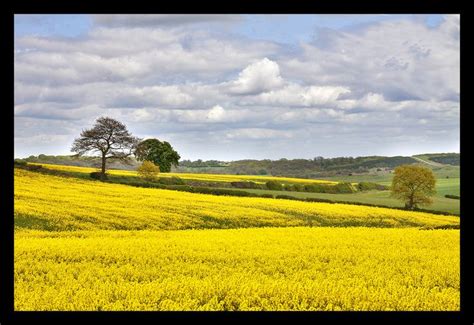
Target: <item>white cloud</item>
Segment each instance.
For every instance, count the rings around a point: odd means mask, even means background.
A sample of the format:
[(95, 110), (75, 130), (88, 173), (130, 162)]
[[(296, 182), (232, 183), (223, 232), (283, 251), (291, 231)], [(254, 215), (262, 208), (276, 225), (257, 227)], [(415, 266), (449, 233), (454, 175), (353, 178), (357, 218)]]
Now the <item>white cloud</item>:
[(277, 63), (266, 58), (251, 64), (239, 73), (237, 80), (230, 82), (225, 85), (231, 94), (248, 95), (256, 94), (268, 91), (281, 87), (283, 84), (283, 80), (280, 74), (279, 67)]
[(217, 105), (216, 105), (208, 111), (207, 115), (207, 119), (208, 119), (211, 121), (220, 121), (225, 115), (225, 111), (221, 106)]
[(288, 138), (292, 138), (292, 132), (272, 129), (254, 128), (243, 128), (229, 131), (225, 133), (226, 138), (231, 139), (259, 139)]
[[(88, 127), (99, 115), (106, 115), (123, 120), (137, 136), (172, 135), (184, 148), (190, 137), (199, 138), (201, 145), (227, 144), (221, 150), (227, 152), (230, 144), (236, 148), (236, 155), (262, 140), (267, 142), (262, 154), (272, 149), (298, 156), (323, 148), (329, 152), (327, 143), (319, 141), (330, 134), (333, 150), (356, 150), (358, 145), (399, 143), (424, 138), (427, 144), (454, 142), (459, 140), (459, 15), (447, 15), (439, 27), (427, 27), (421, 20), (403, 19), (370, 24), (349, 30), (319, 30), (314, 40), (297, 44), (292, 48), (264, 40), (252, 40), (233, 34), (215, 33), (203, 27), (208, 17), (132, 17), (98, 18), (89, 33), (77, 38), (62, 38), (29, 36), (15, 39), (15, 132), (18, 139), (31, 135), (31, 140), (16, 140), (16, 145), (34, 147), (34, 140), (43, 146), (47, 137), (65, 142), (67, 137), (72, 141), (82, 128)], [(221, 17), (213, 23), (219, 24), (229, 17)], [(260, 155), (260, 149), (251, 152)]]
[(290, 82), (288, 85), (281, 89), (267, 92), (247, 101), (248, 102), (258, 103), (267, 105), (290, 106), (313, 106), (324, 105), (335, 102), (342, 94), (350, 93), (349, 89), (345, 87), (335, 86), (312, 86), (304, 87)]
[(460, 85), (459, 75), (460, 71), (459, 16), (448, 15), (443, 23), (438, 28), (429, 28), (419, 21), (409, 20), (391, 21), (368, 25), (362, 28), (343, 31), (319, 30), (318, 37), (311, 43), (302, 43), (303, 55), (279, 61), (282, 74), (288, 77), (301, 80), (308, 84), (319, 85), (331, 84), (347, 87), (360, 95), (371, 92), (383, 94), (388, 100), (404, 100), (408, 99), (437, 100), (455, 99), (459, 97)]

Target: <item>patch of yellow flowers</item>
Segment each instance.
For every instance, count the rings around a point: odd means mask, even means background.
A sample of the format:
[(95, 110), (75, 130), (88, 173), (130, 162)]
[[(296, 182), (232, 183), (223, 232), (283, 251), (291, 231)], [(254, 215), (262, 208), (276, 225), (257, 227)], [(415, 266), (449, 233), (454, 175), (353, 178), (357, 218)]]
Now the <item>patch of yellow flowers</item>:
[(43, 229), (60, 231), (65, 230), (96, 230), (100, 229), (119, 230), (166, 230), (213, 228), (234, 228), (272, 226), (278, 227), (295, 226), (339, 226), (404, 227), (435, 227), (459, 225), (459, 217), (364, 206), (295, 201), (278, 199), (219, 196), (155, 189), (133, 187), (124, 185), (46, 175), (16, 169), (14, 182), (15, 212), (15, 225), (19, 228)]
[[(184, 180), (189, 180), (215, 182), (252, 181), (258, 183), (264, 183), (271, 180), (275, 181), (305, 184), (336, 184), (339, 182), (327, 180), (303, 179), (299, 178), (281, 177), (250, 175), (211, 174), (177, 173), (164, 173), (159, 175), (162, 177), (169, 177), (176, 176), (181, 178)], [(34, 165), (41, 165), (49, 169), (85, 173), (90, 173), (98, 170), (97, 168), (87, 167), (71, 166), (48, 164), (28, 163)], [(115, 170), (111, 169), (106, 172), (112, 175), (133, 176), (137, 176), (137, 171), (119, 170)]]
[(350, 205), (302, 202), (287, 200), (216, 196), (155, 189), (137, 188), (123, 185), (45, 175), (16, 169), (14, 181), (15, 196), (14, 307), (17, 311), (36, 310), (312, 310), (318, 311), (359, 310), (460, 310), (459, 229), (425, 230), (432, 227), (459, 226), (459, 217)]
[(382, 310), (460, 310), (459, 230), (382, 229), (378, 228), (324, 228), (292, 227), (215, 230), (147, 231), (88, 231), (68, 232), (20, 231), (15, 235), (15, 310), (294, 310), (336, 311), (341, 310), (367, 311)]

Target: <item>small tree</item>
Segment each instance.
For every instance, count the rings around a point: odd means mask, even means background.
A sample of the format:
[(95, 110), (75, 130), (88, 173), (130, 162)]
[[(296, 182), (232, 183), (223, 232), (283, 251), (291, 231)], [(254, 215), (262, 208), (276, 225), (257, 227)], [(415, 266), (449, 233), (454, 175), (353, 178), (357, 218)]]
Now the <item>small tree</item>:
[(417, 165), (401, 165), (394, 169), (394, 176), (392, 180), (391, 192), (391, 196), (404, 201), (406, 209), (414, 209), (418, 207), (418, 205), (428, 205), (432, 203), (430, 196), (433, 196), (436, 192), (435, 187), (436, 183), (436, 179), (431, 169)]
[(105, 178), (106, 164), (107, 160), (112, 159), (128, 162), (129, 156), (132, 155), (134, 149), (139, 141), (139, 139), (131, 135), (124, 124), (114, 119), (107, 117), (99, 117), (96, 121), (92, 129), (84, 130), (80, 133), (80, 138), (75, 139), (71, 151), (76, 152), (80, 156), (85, 154), (88, 152), (96, 152), (101, 154), (101, 173), (103, 178)]
[(144, 161), (141, 166), (137, 167), (137, 172), (140, 177), (148, 181), (152, 181), (157, 179), (157, 175), (160, 171), (160, 168), (152, 162), (150, 161)]

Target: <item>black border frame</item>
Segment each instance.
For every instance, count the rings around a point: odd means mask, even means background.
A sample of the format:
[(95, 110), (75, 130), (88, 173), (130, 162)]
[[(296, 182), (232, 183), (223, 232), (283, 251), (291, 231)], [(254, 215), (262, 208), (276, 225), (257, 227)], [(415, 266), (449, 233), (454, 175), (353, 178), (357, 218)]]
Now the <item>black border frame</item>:
[[(392, 324), (407, 321), (426, 321), (432, 324), (474, 324), (472, 297), (472, 282), (470, 278), (474, 273), (467, 261), (472, 255), (468, 248), (473, 244), (469, 234), (472, 230), (472, 216), (468, 215), (466, 200), (461, 200), (461, 312), (455, 312), (296, 312), (25, 312), (13, 311), (13, 198), (14, 118), (13, 114), (14, 100), (13, 82), (14, 78), (14, 14), (69, 13), (203, 13), (211, 14), (224, 13), (300, 14), (305, 13), (332, 14), (361, 14), (384, 13), (398, 14), (407, 13), (419, 14), (440, 13), (461, 14), (461, 65), (465, 65), (466, 24), (468, 20), (466, 11), (458, 0), (389, 0), (334, 0), (330, 1), (300, 0), (242, 0), (238, 2), (228, 3), (206, 0), (195, 2), (148, 2), (140, 0), (129, 3), (123, 2), (101, 3), (89, 1), (73, 2), (54, 0), (43, 1), (25, 0), (18, 4), (8, 4), (1, 12), (2, 52), (2, 65), (1, 76), (4, 80), (3, 100), (5, 104), (1, 127), (3, 154), (0, 160), (2, 186), (0, 193), (2, 213), (0, 220), (0, 291), (0, 325), (16, 322), (50, 321), (91, 321), (118, 321), (125, 320), (137, 322), (194, 320), (199, 321), (225, 321), (233, 319), (240, 320), (275, 321), (279, 320), (327, 322), (331, 321)], [(465, 81), (461, 83), (461, 150), (464, 144), (469, 121), (466, 115), (466, 96), (462, 96), (467, 88)], [(467, 198), (468, 184), (466, 180), (470, 173), (467, 154), (461, 156), (461, 195)], [(464, 75), (461, 71), (461, 82)]]

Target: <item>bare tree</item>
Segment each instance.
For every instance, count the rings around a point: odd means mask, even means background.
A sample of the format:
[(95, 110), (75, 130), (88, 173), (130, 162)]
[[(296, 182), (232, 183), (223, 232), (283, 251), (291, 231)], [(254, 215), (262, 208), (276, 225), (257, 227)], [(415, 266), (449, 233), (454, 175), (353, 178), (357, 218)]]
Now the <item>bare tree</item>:
[(124, 124), (114, 119), (107, 117), (99, 117), (96, 121), (92, 129), (84, 130), (81, 132), (80, 137), (75, 139), (72, 146), (71, 151), (75, 152), (80, 156), (90, 152), (101, 153), (101, 170), (102, 178), (105, 177), (106, 165), (107, 159), (114, 159), (127, 162), (140, 139), (131, 135)]

